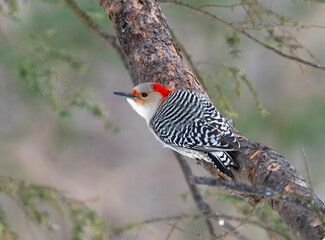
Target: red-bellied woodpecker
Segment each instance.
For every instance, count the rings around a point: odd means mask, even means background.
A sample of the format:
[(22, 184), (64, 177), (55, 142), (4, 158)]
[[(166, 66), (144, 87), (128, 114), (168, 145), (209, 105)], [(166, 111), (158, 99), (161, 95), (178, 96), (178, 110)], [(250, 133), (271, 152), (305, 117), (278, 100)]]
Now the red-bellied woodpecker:
[(238, 164), (234, 161), (229, 152), (236, 151), (239, 147), (239, 143), (228, 122), (217, 110), (211, 102), (206, 98), (198, 93), (187, 90), (179, 90), (171, 91), (157, 83), (143, 83), (136, 86), (130, 93), (124, 92), (114, 92), (114, 94), (125, 97), (138, 114), (144, 118), (153, 134), (166, 146), (190, 158), (201, 159), (214, 164), (221, 173), (233, 178), (233, 175), (230, 169), (232, 167), (237, 170), (239, 168)]

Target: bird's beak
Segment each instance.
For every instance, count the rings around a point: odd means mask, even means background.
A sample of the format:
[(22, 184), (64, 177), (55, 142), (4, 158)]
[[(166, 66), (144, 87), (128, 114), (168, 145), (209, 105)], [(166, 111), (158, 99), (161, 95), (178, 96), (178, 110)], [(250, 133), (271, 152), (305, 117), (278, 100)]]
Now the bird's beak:
[(136, 96), (130, 93), (126, 92), (112, 92), (116, 95), (121, 96), (127, 98), (134, 99)]

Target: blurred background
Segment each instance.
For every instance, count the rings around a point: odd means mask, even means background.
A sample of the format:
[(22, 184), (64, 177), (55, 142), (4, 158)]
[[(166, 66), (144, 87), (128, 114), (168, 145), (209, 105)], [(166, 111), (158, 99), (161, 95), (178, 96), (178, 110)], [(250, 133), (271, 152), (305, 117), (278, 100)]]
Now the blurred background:
[[(171, 151), (161, 146), (148, 130), (144, 120), (139, 117), (124, 100), (113, 95), (112, 91), (128, 91), (132, 89), (130, 77), (115, 52), (87, 29), (70, 9), (62, 1), (43, 1), (29, 0), (18, 2), (19, 12), (0, 16), (0, 174), (26, 180), (33, 183), (49, 185), (65, 191), (68, 196), (86, 202), (110, 223), (149, 219), (155, 217), (199, 212), (190, 196), (185, 201), (182, 197), (188, 190), (184, 177)], [(305, 163), (299, 148), (304, 147), (310, 163), (314, 189), (319, 198), (325, 201), (324, 178), (325, 166), (325, 84), (325, 71), (303, 66), (279, 56), (242, 36), (238, 47), (240, 56), (234, 58), (225, 39), (232, 31), (206, 17), (174, 5), (161, 5), (168, 23), (202, 72), (202, 76), (213, 75), (222, 86), (222, 90), (231, 104), (232, 110), (228, 115), (234, 119), (237, 129), (250, 139), (265, 144), (284, 156), (306, 177)], [(301, 1), (262, 1), (266, 7), (304, 24), (325, 25), (325, 5)], [(29, 222), (21, 211), (6, 196), (0, 195), (0, 203), (8, 213), (9, 221), (23, 239), (47, 239), (47, 234)], [(299, 28), (290, 29), (297, 39), (319, 59), (321, 65), (325, 65), (325, 28)], [(262, 117), (253, 96), (246, 85), (242, 84), (243, 93), (240, 98), (234, 91), (235, 81), (225, 74), (225, 66), (238, 66), (252, 83), (269, 115)], [(119, 239), (165, 239), (170, 229), (169, 225), (161, 223), (150, 225), (150, 229), (145, 228), (123, 234)], [(114, 34), (111, 24), (97, 1), (78, 0), (78, 4), (99, 24), (108, 32)], [(212, 11), (228, 21), (237, 21), (245, 17), (246, 11), (217, 8)], [(216, 211), (227, 213), (235, 212), (229, 203), (207, 196), (207, 200)], [(69, 224), (59, 218), (53, 218), (57, 228), (56, 239), (67, 239), (69, 235)], [(207, 234), (203, 220), (186, 222), (183, 228)], [(239, 228), (251, 239), (262, 239), (265, 234), (262, 230), (252, 227)], [(208, 174), (193, 161), (189, 160), (195, 174), (201, 176)], [(176, 230), (170, 239), (192, 239), (192, 237)], [(307, 52), (302, 49), (300, 57), (312, 61)], [(219, 4), (229, 4), (229, 1), (208, 1)], [(261, 33), (255, 32), (255, 36), (264, 37)]]

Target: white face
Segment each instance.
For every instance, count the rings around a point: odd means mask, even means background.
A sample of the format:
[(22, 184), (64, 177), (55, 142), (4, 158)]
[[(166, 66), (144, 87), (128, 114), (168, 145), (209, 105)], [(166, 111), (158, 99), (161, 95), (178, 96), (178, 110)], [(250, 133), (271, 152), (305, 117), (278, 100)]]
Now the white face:
[(149, 123), (152, 118), (157, 110), (157, 109), (159, 105), (155, 104), (144, 104), (140, 103), (133, 99), (129, 99), (129, 97), (127, 100), (135, 111), (142, 117), (146, 120), (147, 123)]
[(161, 94), (154, 91), (153, 90), (151, 86), (151, 83), (144, 83), (139, 85), (130, 93), (136, 97), (134, 98), (127, 98), (127, 100), (133, 108), (139, 115), (145, 119), (148, 124), (156, 112), (159, 106), (163, 99), (162, 95)]

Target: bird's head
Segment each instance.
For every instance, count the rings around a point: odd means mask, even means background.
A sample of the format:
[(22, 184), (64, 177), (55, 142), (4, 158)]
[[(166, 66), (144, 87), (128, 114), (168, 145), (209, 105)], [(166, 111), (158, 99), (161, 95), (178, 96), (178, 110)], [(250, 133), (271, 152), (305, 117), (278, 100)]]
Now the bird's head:
[(171, 91), (168, 89), (157, 83), (147, 82), (149, 83), (143, 83), (138, 85), (130, 92), (114, 92), (114, 94), (125, 97), (137, 113), (141, 116), (146, 119), (147, 123), (149, 122), (156, 112), (159, 106), (164, 99), (168, 96)]

